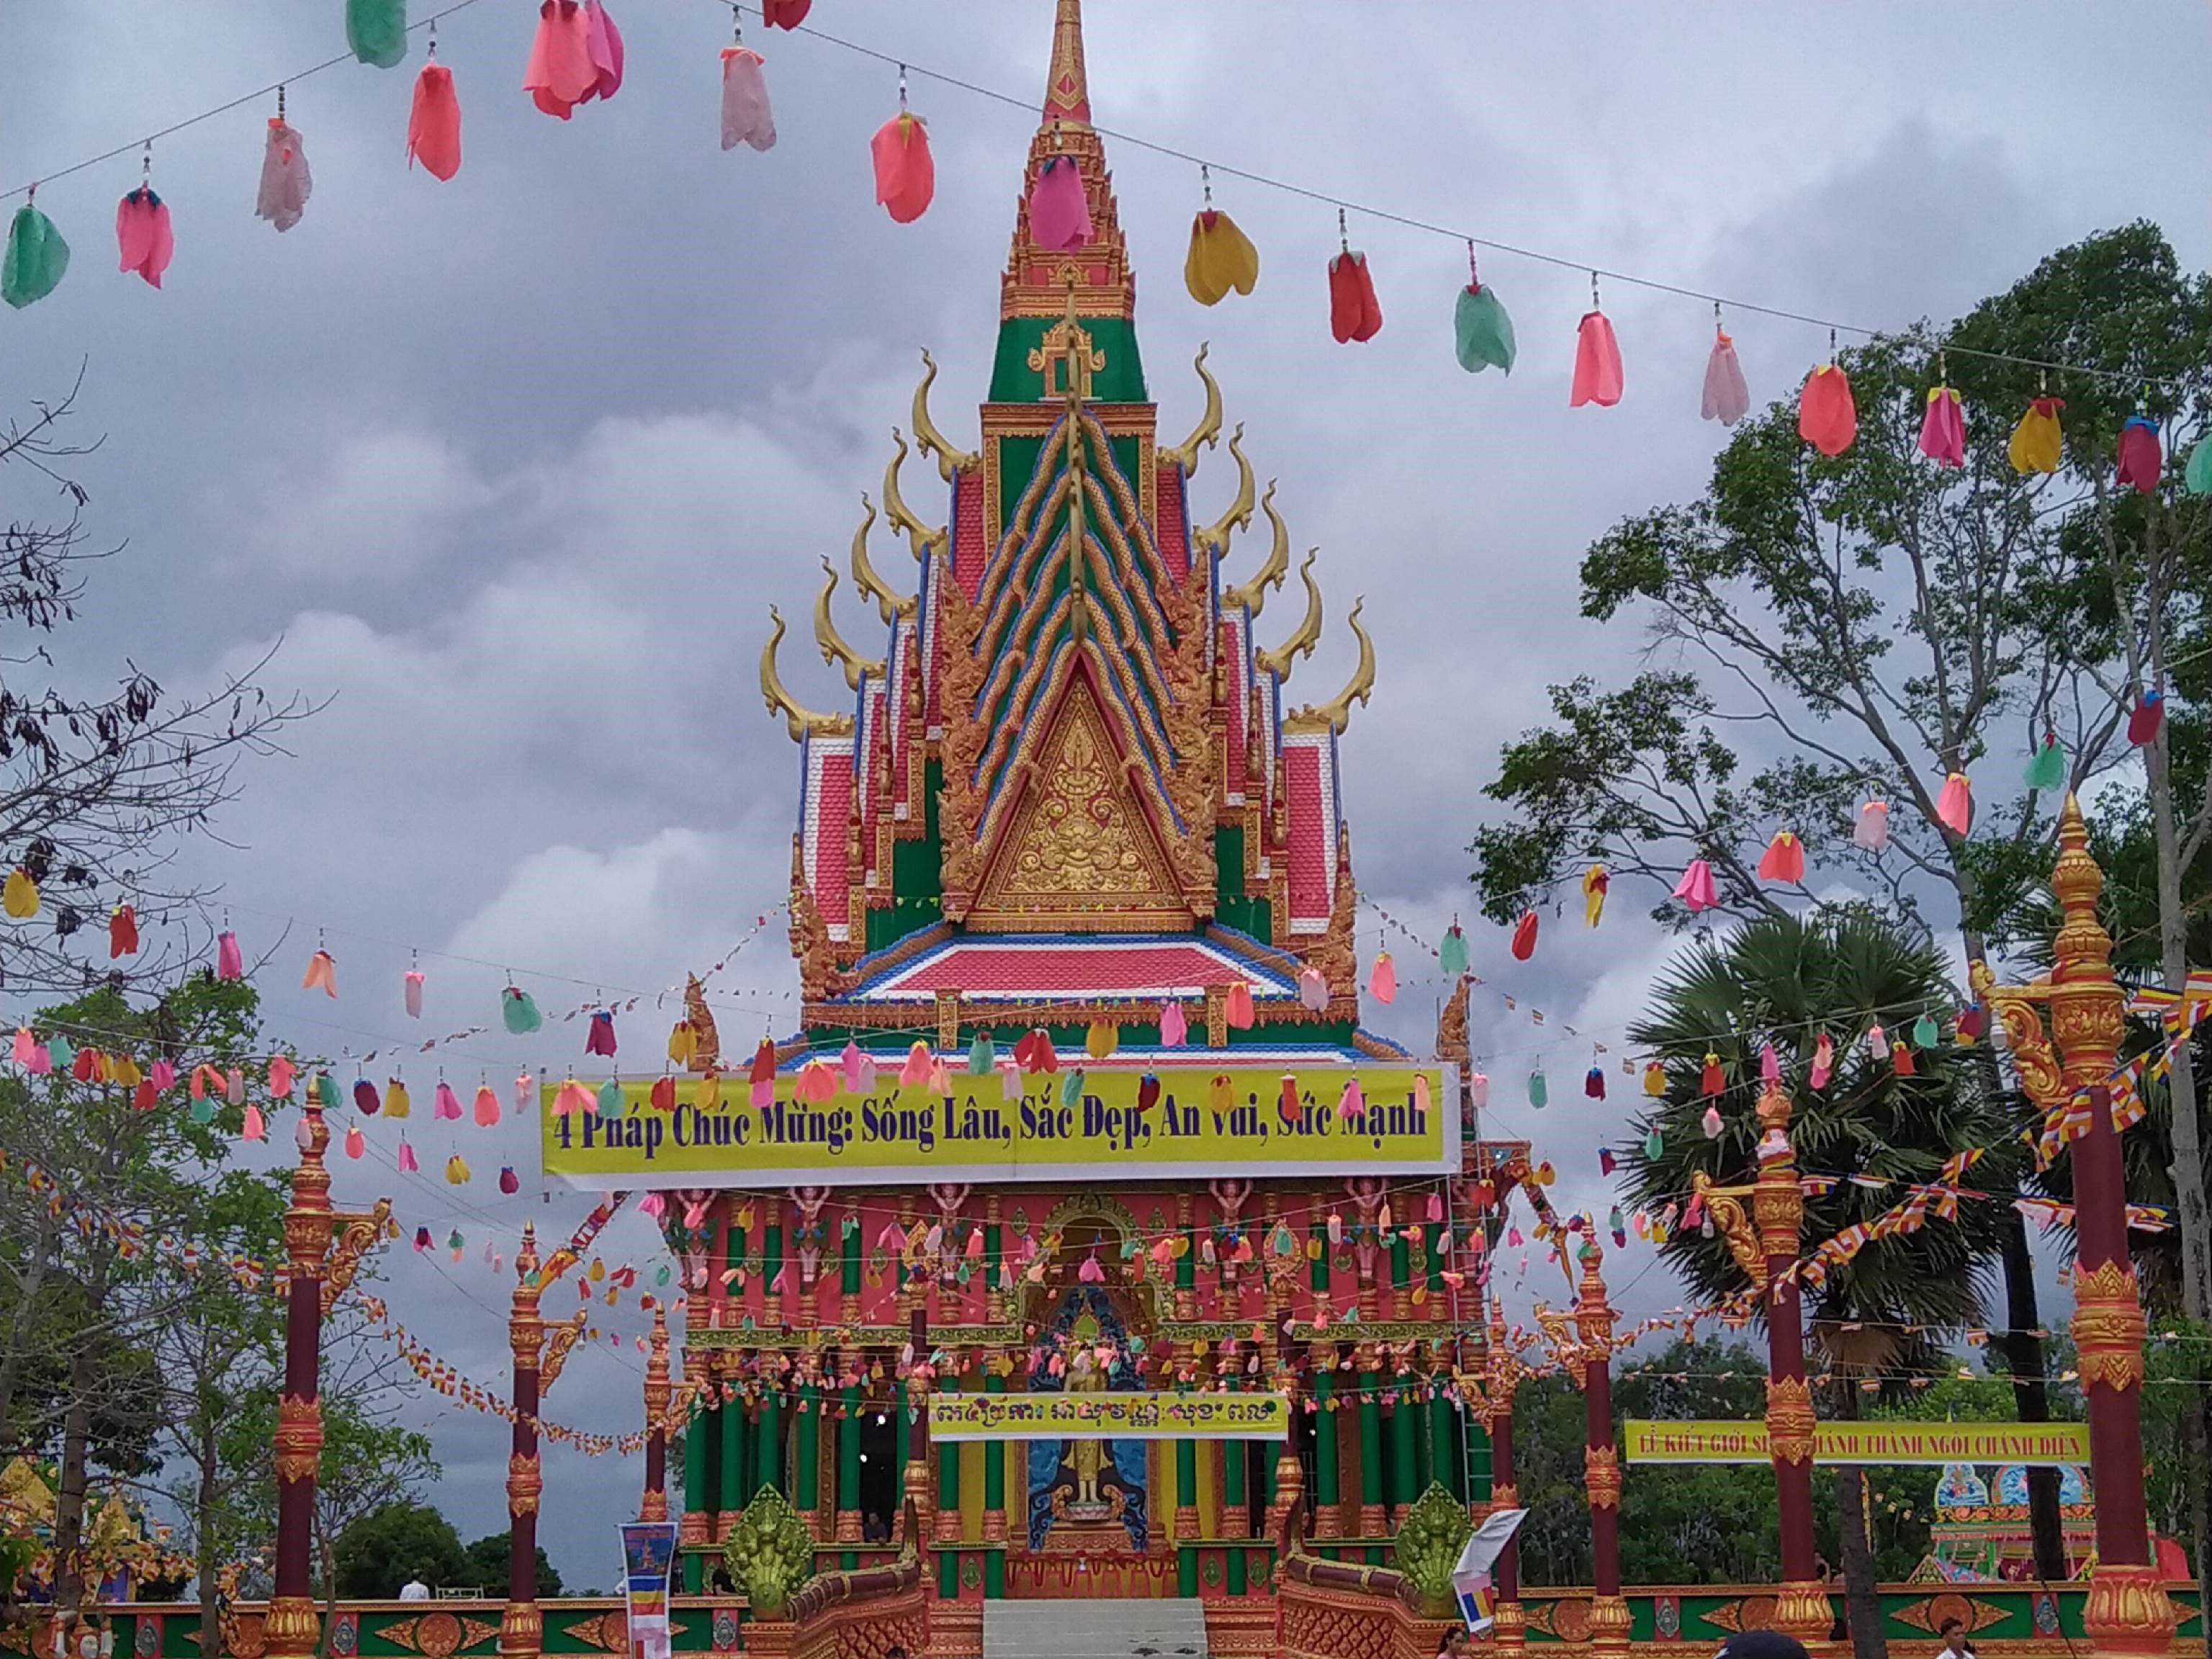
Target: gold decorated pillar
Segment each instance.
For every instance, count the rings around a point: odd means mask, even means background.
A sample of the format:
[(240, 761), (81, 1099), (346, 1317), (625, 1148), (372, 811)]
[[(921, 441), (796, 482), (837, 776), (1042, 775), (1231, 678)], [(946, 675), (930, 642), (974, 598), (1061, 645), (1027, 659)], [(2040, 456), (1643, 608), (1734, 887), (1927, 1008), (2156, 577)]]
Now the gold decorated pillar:
[(1610, 1307), (1601, 1273), (1603, 1250), (1592, 1238), (1583, 1245), (1580, 1293), (1572, 1316), (1580, 1338), (1578, 1357), (1586, 1408), (1585, 1481), (1591, 1517), (1594, 1591), (1590, 1616), (1591, 1650), (1601, 1656), (1624, 1656), (1628, 1652), (1631, 1615), (1622, 1594), (1619, 1539), (1621, 1474), (1611, 1418), (1610, 1369), (1616, 1311)]
[(2128, 1251), (2125, 1179), (2110, 1090), (2125, 1027), (2125, 994), (2111, 969), (2112, 940), (2096, 915), (2103, 875), (2087, 849), (2087, 833), (2076, 801), (2069, 795), (2062, 811), (2052, 885), (2063, 913), (2050, 975), (2021, 987), (1998, 987), (1984, 962), (1972, 966), (1973, 987), (1996, 1008), (2022, 1087), (2045, 1115), (2061, 1114), (2072, 1152), (2076, 1221), (2074, 1334), (2089, 1420), (2097, 1553), (2083, 1617), (2087, 1632), (2099, 1654), (2152, 1655), (2169, 1652), (2179, 1621), (2152, 1555), (2145, 1499), (2140, 1409), (2147, 1328), (2137, 1279)]
[(319, 1341), (322, 1322), (336, 1297), (351, 1283), (362, 1254), (389, 1229), (390, 1200), (380, 1199), (368, 1214), (335, 1212), (329, 1202), (330, 1176), (323, 1160), (330, 1134), (310, 1086), (304, 1096), (298, 1133), (299, 1158), (282, 1225), (286, 1249), (286, 1322), (284, 1378), (272, 1443), (278, 1504), (274, 1581), (264, 1627), (268, 1659), (311, 1659), (319, 1648), (320, 1622), (313, 1593), (312, 1544), (317, 1475), (323, 1441), (319, 1394)]
[(647, 1435), (645, 1481), (639, 1514), (642, 1521), (660, 1521), (667, 1518), (666, 1464), (668, 1416), (673, 1392), (669, 1364), (669, 1339), (665, 1307), (656, 1304), (643, 1395)]
[(1790, 1097), (1778, 1082), (1765, 1086), (1757, 1107), (1761, 1132), (1753, 1198), (1770, 1348), (1766, 1414), (1770, 1455), (1778, 1487), (1782, 1575), (1773, 1626), (1810, 1645), (1826, 1643), (1833, 1627), (1833, 1608), (1817, 1572), (1812, 1483), (1816, 1421), (1805, 1364), (1801, 1293), (1794, 1269), (1801, 1250), (1804, 1201), (1789, 1133), (1792, 1115)]

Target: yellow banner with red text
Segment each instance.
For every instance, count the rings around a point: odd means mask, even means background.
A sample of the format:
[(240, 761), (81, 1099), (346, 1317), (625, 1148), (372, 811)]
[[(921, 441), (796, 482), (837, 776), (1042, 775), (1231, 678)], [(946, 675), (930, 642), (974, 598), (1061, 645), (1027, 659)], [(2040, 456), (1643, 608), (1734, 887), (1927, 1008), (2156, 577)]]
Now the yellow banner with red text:
[[(586, 1188), (997, 1182), (1356, 1174), (1441, 1174), (1459, 1167), (1459, 1124), (1435, 1071), (1403, 1066), (1353, 1068), (1340, 1064), (1296, 1068), (1296, 1109), (1283, 1101), (1283, 1072), (1260, 1068), (1090, 1069), (1070, 1098), (1061, 1075), (1024, 1078), (1019, 1099), (1006, 1099), (999, 1078), (956, 1073), (951, 1094), (891, 1086), (823, 1102), (794, 1102), (787, 1077), (767, 1108), (750, 1107), (743, 1078), (722, 1079), (714, 1103), (702, 1105), (700, 1079), (679, 1080), (672, 1109), (650, 1104), (654, 1079), (623, 1080), (619, 1115), (580, 1109), (601, 1085), (569, 1089), (549, 1084), (540, 1092), (541, 1152), (544, 1175)], [(1363, 1103), (1348, 1116), (1340, 1112), (1346, 1082), (1358, 1079)], [(1157, 1078), (1157, 1097), (1146, 1103), (1146, 1078)]]

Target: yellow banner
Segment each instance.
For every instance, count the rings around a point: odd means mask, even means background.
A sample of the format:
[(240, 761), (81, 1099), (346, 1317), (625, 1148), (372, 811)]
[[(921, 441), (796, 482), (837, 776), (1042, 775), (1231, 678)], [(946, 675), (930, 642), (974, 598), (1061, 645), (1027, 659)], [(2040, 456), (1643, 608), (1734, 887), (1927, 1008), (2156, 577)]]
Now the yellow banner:
[[(2087, 1424), (1821, 1422), (1815, 1426), (1815, 1462), (1869, 1465), (2021, 1464), (2046, 1466), (2087, 1464), (2090, 1440)], [(1747, 1463), (1769, 1462), (1766, 1425), (1762, 1421), (1627, 1419), (1624, 1424), (1623, 1457), (1633, 1463)]]
[(1285, 1395), (1272, 1393), (933, 1393), (929, 1398), (929, 1433), (933, 1441), (1097, 1438), (1282, 1440), (1288, 1436), (1291, 1406)]
[[(890, 1086), (824, 1103), (793, 1103), (787, 1077), (769, 1109), (751, 1109), (744, 1077), (721, 1079), (718, 1104), (700, 1108), (698, 1079), (682, 1080), (672, 1111), (650, 1107), (651, 1079), (623, 1082), (624, 1113), (610, 1121), (594, 1112), (556, 1115), (557, 1086), (541, 1091), (541, 1141), (544, 1173), (587, 1188), (793, 1184), (994, 1182), (1442, 1172), (1458, 1168), (1458, 1115), (1435, 1103), (1444, 1099), (1437, 1073), (1405, 1066), (1364, 1068), (1328, 1066), (1297, 1069), (1302, 1111), (1294, 1122), (1282, 1110), (1280, 1070), (1160, 1070), (1158, 1101), (1140, 1110), (1137, 1069), (1088, 1070), (1079, 1099), (1063, 1104), (1060, 1076), (1030, 1079), (1020, 1100), (1006, 1100), (999, 1078), (956, 1074), (951, 1096)], [(1346, 1119), (1337, 1114), (1346, 1081), (1358, 1077), (1366, 1108)], [(1428, 1108), (1416, 1099), (1415, 1076), (1426, 1077)], [(1226, 1104), (1216, 1106), (1215, 1077), (1227, 1079)]]

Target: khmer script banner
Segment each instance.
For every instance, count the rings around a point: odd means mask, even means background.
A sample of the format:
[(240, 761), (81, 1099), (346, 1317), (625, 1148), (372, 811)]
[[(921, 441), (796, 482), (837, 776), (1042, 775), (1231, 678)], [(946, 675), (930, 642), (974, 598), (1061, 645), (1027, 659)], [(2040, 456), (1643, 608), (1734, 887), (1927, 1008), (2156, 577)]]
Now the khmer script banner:
[[(769, 1108), (750, 1107), (743, 1076), (721, 1080), (719, 1101), (702, 1106), (698, 1079), (678, 1081), (672, 1108), (651, 1106), (652, 1079), (623, 1081), (622, 1114), (559, 1110), (561, 1090), (550, 1085), (541, 1091), (541, 1146), (544, 1175), (589, 1188), (780, 1185), (1126, 1180), (1144, 1177), (1439, 1173), (1459, 1167), (1459, 1119), (1437, 1071), (1408, 1066), (1297, 1068), (1296, 1109), (1284, 1101), (1281, 1069), (1160, 1070), (1157, 1099), (1146, 1103), (1146, 1074), (1133, 1069), (1091, 1069), (1071, 1099), (1060, 1075), (1030, 1079), (1019, 1100), (1005, 1099), (1000, 1078), (955, 1074), (951, 1095), (890, 1086), (820, 1103), (793, 1102), (786, 1078)], [(1364, 1103), (1344, 1115), (1345, 1085), (1356, 1077)]]
[(1009, 1439), (1285, 1439), (1290, 1429), (1290, 1401), (1279, 1393), (936, 1393), (930, 1395), (928, 1431), (933, 1442)]
[[(2088, 1463), (2088, 1428), (2084, 1423), (1823, 1422), (1815, 1426), (1814, 1462), (1868, 1465), (2022, 1464), (2051, 1466)], [(1692, 1462), (1762, 1463), (1769, 1461), (1767, 1431), (1763, 1420), (1626, 1420), (1623, 1429), (1623, 1457), (1632, 1463)]]

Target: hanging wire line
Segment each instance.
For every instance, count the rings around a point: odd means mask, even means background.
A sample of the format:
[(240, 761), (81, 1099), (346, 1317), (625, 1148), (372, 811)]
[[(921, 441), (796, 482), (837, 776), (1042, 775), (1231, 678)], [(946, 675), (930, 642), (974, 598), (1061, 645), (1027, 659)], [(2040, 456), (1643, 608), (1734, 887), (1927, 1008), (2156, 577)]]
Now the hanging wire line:
[[(1740, 311), (1872, 339), (1881, 331), (1779, 307), (1747, 301), (1485, 236), (1226, 162), (1093, 121), (1091, 130), (1114, 142), (1327, 206), (1358, 212), (1370, 219), (1558, 268), (1705, 303), (1723, 304)], [(351, 52), (337, 54), (222, 103), (1, 192), (0, 202), (29, 195), (39, 187), (140, 150), (143, 147), (283, 91), (288, 86), (355, 59)], [(907, 77), (918, 76), (1034, 114), (1036, 102), (805, 25), (790, 31), (896, 69), (903, 106)], [(2173, 384), (2172, 378), (1982, 350), (1949, 343), (1948, 349), (1984, 360), (2146, 386)], [(408, 27), (409, 33), (432, 28), (437, 21), (471, 7), (477, 0), (454, 0), (453, 3)], [(733, 16), (749, 14), (767, 22), (758, 6), (729, 5)]]
[[(36, 188), (115, 159), (240, 107), (276, 94), (281, 99), (287, 87), (343, 64), (355, 62), (355, 54), (347, 51), (137, 138), (39, 177), (27, 185), (0, 191), (0, 202), (21, 196), (27, 198)], [(477, 4), (477, 0), (455, 0), (442, 9), (407, 27), (410, 33), (432, 28), (439, 20)]]
[[(1089, 126), (1103, 138), (1338, 210), (1340, 218), (1346, 208), (1378, 221), (1591, 276), (1594, 289), (1598, 278), (1773, 318), (1872, 338), (1883, 331), (1781, 307), (1738, 299), (1480, 235), (1237, 166), (1092, 121)], [(1036, 101), (921, 65), (803, 23), (792, 31), (900, 70), (901, 76), (918, 76), (1034, 114)], [(2169, 378), (1990, 352), (1950, 343), (1948, 349), (1985, 360), (2110, 379), (2130, 384), (2167, 384)], [(754, 8), (732, 5), (732, 11), (751, 11), (765, 23), (765, 14)]]

